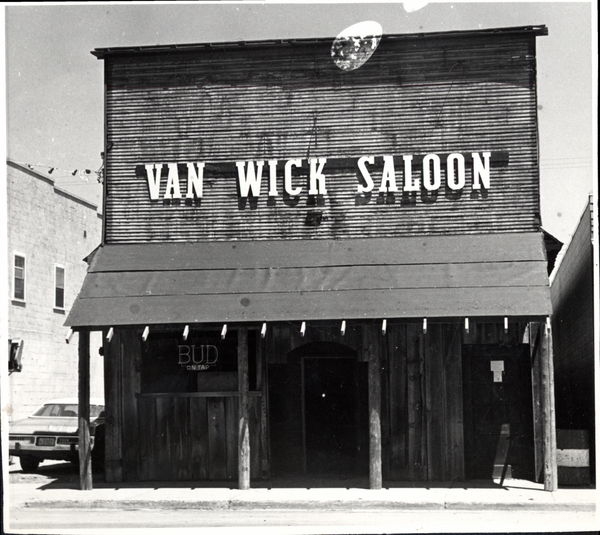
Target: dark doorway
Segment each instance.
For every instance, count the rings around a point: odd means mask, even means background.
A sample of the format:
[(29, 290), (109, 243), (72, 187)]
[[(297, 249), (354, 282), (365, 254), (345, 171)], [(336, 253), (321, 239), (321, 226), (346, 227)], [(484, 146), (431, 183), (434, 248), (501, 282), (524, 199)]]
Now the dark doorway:
[(468, 479), (509, 478), (534, 479), (534, 455), (531, 368), (528, 346), (474, 345), (465, 345), (463, 349), (463, 374), (465, 453), (465, 474)]
[(303, 364), (304, 440), (305, 444), (305, 471), (309, 474), (345, 473), (355, 475), (359, 456), (360, 439), (359, 432), (360, 411), (358, 395), (358, 363), (353, 358), (304, 357)]
[(367, 363), (359, 362), (355, 350), (340, 344), (325, 342), (310, 342), (290, 352), (286, 363), (269, 363), (269, 413), (271, 464), (271, 472), (274, 477), (306, 476), (322, 478), (330, 476), (336, 479), (368, 475), (368, 390)]

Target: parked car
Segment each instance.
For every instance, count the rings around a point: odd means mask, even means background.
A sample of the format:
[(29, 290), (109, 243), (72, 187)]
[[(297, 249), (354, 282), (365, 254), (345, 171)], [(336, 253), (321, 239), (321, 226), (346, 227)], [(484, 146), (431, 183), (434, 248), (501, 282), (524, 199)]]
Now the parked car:
[[(46, 403), (29, 417), (12, 423), (9, 432), (9, 456), (20, 457), (20, 464), (23, 470), (27, 472), (35, 471), (43, 460), (50, 459), (78, 462), (78, 398), (66, 398), (52, 400)], [(90, 399), (90, 433), (92, 449), (92, 466), (103, 466), (104, 456), (104, 399)]]

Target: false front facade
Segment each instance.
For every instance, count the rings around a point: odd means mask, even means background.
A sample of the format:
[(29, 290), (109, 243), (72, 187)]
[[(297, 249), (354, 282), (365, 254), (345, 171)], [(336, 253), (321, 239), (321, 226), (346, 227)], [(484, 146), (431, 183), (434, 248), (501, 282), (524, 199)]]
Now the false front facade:
[(343, 71), (332, 59), (332, 41), (323, 39), (95, 50), (94, 54), (105, 61), (106, 105), (106, 214), (102, 245), (92, 258), (85, 283), (67, 323), (81, 332), (104, 331), (107, 422), (106, 476), (109, 481), (235, 479), (246, 489), (251, 479), (293, 475), (364, 475), (372, 488), (380, 488), (383, 479), (423, 481), (502, 477), (544, 478), (553, 487), (554, 438), (548, 274), (540, 219), (536, 104), (535, 41), (545, 30), (544, 26), (436, 34), (383, 36), (371, 57), (359, 68)]

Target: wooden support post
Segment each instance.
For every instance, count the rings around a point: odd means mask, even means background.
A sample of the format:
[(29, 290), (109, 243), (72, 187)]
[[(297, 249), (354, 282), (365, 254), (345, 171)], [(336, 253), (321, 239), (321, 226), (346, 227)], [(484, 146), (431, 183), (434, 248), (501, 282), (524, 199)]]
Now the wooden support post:
[(530, 354), (531, 362), (532, 390), (533, 412), (534, 449), (535, 453), (535, 481), (540, 483), (543, 479), (543, 468), (544, 448), (543, 443), (544, 429), (542, 407), (542, 373), (540, 361), (541, 359), (540, 355), (541, 337), (540, 324), (537, 322), (532, 322), (528, 324), (527, 333), (529, 337)]
[[(267, 421), (267, 391), (268, 383), (266, 378), (267, 368), (266, 357), (267, 359), (266, 341), (262, 336), (256, 338), (256, 390), (261, 393), (259, 405), (259, 435), (259, 452), (260, 474), (262, 479), (270, 477), (269, 458), (269, 442), (267, 432), (268, 428)], [(264, 324), (266, 336), (266, 323)]]
[(92, 481), (91, 458), (90, 421), (90, 355), (89, 342), (90, 336), (88, 330), (81, 330), (79, 333), (79, 343), (78, 347), (79, 359), (79, 396), (78, 401), (79, 405), (78, 416), (79, 462), (80, 484), (80, 490), (91, 490), (93, 487)]
[(123, 331), (115, 331), (111, 342), (105, 341), (103, 345), (104, 351), (104, 382), (105, 404), (105, 454), (104, 473), (105, 481), (109, 483), (123, 482), (122, 449), (122, 413), (121, 409), (122, 403), (122, 368), (121, 363), (123, 340)]
[(555, 409), (553, 359), (552, 335), (551, 328), (549, 324), (545, 326), (540, 324), (541, 334), (541, 347), (542, 389), (542, 402), (543, 422), (544, 430), (543, 435), (544, 439), (543, 443), (544, 453), (544, 489), (547, 491), (553, 491), (557, 490), (557, 471)]
[(369, 483), (370, 489), (378, 490), (382, 488), (382, 445), (381, 422), (381, 382), (380, 359), (379, 336), (378, 330), (373, 326), (369, 326), (364, 330), (365, 334), (363, 342), (368, 362), (368, 398), (369, 420)]
[(238, 329), (238, 360), (239, 416), (238, 455), (238, 477), (240, 490), (248, 490), (250, 487), (250, 448), (249, 425), (249, 375), (248, 352), (248, 330), (245, 326)]

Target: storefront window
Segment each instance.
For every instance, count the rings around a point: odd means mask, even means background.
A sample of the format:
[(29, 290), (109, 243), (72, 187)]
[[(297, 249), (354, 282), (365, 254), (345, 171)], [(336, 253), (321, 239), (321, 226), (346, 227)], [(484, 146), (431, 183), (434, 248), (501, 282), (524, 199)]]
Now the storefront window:
[(233, 334), (222, 340), (219, 332), (206, 332), (195, 334), (190, 333), (188, 339), (183, 341), (181, 333), (160, 333), (150, 337), (144, 347), (142, 356), (141, 389), (143, 393), (171, 393), (225, 391), (234, 391), (238, 390), (237, 375), (237, 337)]

